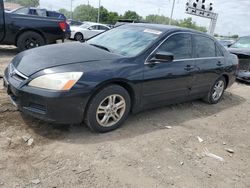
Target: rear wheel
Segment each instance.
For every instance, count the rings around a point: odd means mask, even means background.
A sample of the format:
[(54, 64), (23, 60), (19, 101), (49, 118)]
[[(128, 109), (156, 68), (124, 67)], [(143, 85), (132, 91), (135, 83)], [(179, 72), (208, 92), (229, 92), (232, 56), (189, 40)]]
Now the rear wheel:
[(26, 31), (28, 32), (25, 32), (18, 37), (17, 42), (17, 46), (19, 50), (19, 51), (23, 51), (29, 49), (30, 49), (41, 46), (45, 45), (46, 43), (43, 37), (39, 34), (35, 32), (31, 31)]
[(84, 42), (84, 37), (82, 33), (76, 33), (74, 39), (75, 37), (75, 40), (80, 42)]
[(226, 88), (226, 82), (224, 77), (221, 77), (217, 79), (207, 95), (204, 99), (207, 103), (214, 104), (218, 103), (221, 99), (223, 95)]
[(130, 97), (127, 91), (127, 90), (120, 86), (116, 85), (112, 85), (105, 88), (95, 95), (90, 102), (86, 113), (86, 117), (85, 122), (88, 126), (92, 130), (96, 132), (102, 132), (102, 133), (111, 131), (118, 128), (126, 119), (128, 115), (130, 110), (131, 102)]

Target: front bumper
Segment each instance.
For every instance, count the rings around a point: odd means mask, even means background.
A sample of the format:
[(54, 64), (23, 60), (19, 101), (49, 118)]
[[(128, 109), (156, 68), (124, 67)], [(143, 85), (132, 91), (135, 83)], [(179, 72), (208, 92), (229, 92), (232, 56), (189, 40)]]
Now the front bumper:
[(54, 92), (46, 90), (40, 89), (35, 88), (27, 86), (21, 86), (19, 81), (12, 77), (5, 74), (4, 77), (4, 86), (13, 103), (20, 111), (24, 113), (45, 121), (50, 122), (61, 124), (71, 124), (80, 123), (83, 121), (85, 108), (90, 95), (82, 91), (76, 90), (78, 91), (58, 92)]

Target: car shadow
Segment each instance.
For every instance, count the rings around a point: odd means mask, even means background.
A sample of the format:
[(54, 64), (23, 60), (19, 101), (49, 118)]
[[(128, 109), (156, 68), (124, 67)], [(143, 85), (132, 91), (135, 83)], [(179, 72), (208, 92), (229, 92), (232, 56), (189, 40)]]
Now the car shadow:
[(16, 47), (12, 46), (4, 45), (0, 45), (0, 57), (4, 57), (2, 56), (8, 57), (8, 56), (12, 57), (18, 53), (18, 49)]
[(51, 140), (55, 140), (64, 142), (68, 142), (76, 144), (85, 144), (98, 143), (131, 138), (150, 133), (161, 129), (165, 129), (165, 126), (185, 126), (184, 124), (185, 122), (199, 118), (202, 118), (214, 115), (227, 109), (237, 106), (246, 101), (246, 99), (232, 93), (226, 92), (221, 102), (215, 105), (211, 105), (207, 104), (200, 100), (178, 104), (168, 106), (156, 109), (145, 111), (135, 115), (131, 115), (122, 127), (112, 132), (101, 134), (91, 132), (86, 126), (82, 124), (76, 125), (57, 125), (44, 122), (23, 114), (22, 117), (26, 125), (33, 129), (35, 133), (41, 136)]

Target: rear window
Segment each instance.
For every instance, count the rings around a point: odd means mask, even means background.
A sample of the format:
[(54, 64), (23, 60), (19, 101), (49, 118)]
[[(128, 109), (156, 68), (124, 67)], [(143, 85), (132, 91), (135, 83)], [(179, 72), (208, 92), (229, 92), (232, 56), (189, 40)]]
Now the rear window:
[(215, 42), (211, 39), (207, 37), (202, 36), (194, 35), (194, 49), (195, 57), (198, 58), (215, 57), (216, 57), (216, 51)]

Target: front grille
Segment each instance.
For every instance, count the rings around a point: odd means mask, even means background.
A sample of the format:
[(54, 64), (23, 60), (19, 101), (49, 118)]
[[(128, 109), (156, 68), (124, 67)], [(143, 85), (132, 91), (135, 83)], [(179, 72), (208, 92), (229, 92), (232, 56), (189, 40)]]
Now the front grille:
[(239, 59), (239, 70), (250, 71), (250, 58), (246, 59)]
[(14, 78), (18, 80), (23, 81), (27, 79), (28, 79), (28, 77), (19, 72), (11, 63), (9, 66), (9, 75)]

